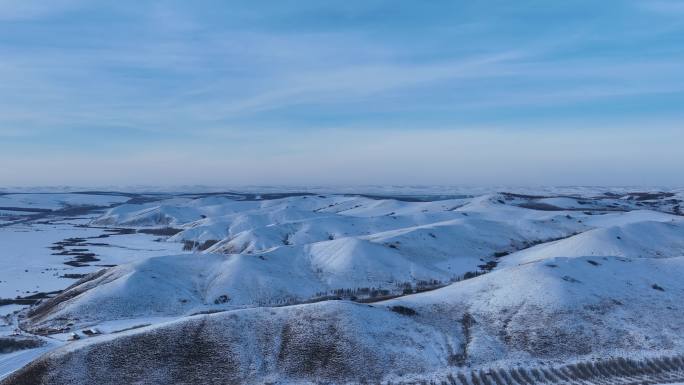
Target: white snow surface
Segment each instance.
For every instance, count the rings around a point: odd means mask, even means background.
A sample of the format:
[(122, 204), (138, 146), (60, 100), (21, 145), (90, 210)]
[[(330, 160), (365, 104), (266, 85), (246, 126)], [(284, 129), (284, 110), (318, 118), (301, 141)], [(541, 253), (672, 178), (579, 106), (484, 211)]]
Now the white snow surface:
[(107, 206), (115, 204), (120, 204), (129, 200), (129, 197), (114, 194), (110, 195), (95, 195), (83, 193), (30, 193), (28, 194), (8, 194), (4, 195), (0, 194), (0, 207), (28, 208), (29, 209), (48, 209), (53, 210), (69, 206)]
[[(218, 344), (221, 357), (230, 360), (237, 383), (322, 379), (332, 382), (370, 380), (436, 372), (453, 365), (487, 366), (534, 360), (561, 361), (662, 352), (684, 354), (684, 304), (684, 219), (681, 215), (681, 191), (644, 193), (635, 189), (567, 188), (560, 194), (552, 190), (462, 195), (441, 191), (444, 199), (415, 196), (394, 197), (348, 194), (290, 195), (273, 199), (258, 195), (141, 195), (138, 203), (123, 203), (78, 220), (25, 221), (0, 228), (0, 244), (7, 245), (0, 260), (7, 273), (0, 272), (0, 298), (65, 289), (61, 270), (90, 273), (104, 267), (93, 264), (82, 267), (64, 266), (66, 257), (53, 255), (47, 247), (63, 239), (88, 237), (88, 250), (112, 266), (83, 280), (25, 312), (21, 325), (26, 331), (52, 334), (61, 341), (71, 332), (99, 327), (105, 335), (69, 344), (48, 356), (66, 370), (84, 359), (97, 359), (98, 351), (125, 355), (126, 346), (150, 338), (161, 338), (159, 349), (174, 350), (190, 329)], [(321, 367), (312, 372), (292, 350), (305, 354), (322, 346), (349, 360), (339, 373)], [(98, 245), (96, 237), (108, 229), (120, 231)], [(103, 380), (94, 372), (86, 373), (91, 382)], [(75, 374), (58, 370), (62, 379)], [(343, 301), (323, 301), (338, 296)]]
[[(226, 196), (176, 197), (143, 204), (124, 204), (110, 209), (91, 223), (100, 226), (176, 228), (180, 231), (166, 242), (190, 242), (196, 253), (144, 259), (114, 268), (87, 284), (88, 290), (74, 289), (79, 292), (33, 320), (38, 325), (55, 327), (62, 323), (88, 324), (118, 319), (132, 319), (149, 315), (173, 317), (210, 311), (305, 302), (346, 290), (363, 296), (380, 289), (382, 295), (395, 295), (420, 285), (442, 286), (497, 263), (499, 269), (549, 258), (595, 256), (640, 258), (675, 257), (684, 255), (684, 229), (681, 217), (636, 206), (630, 211), (615, 210), (615, 197), (611, 195), (598, 199), (587, 197), (536, 198), (522, 195), (486, 194), (477, 197), (426, 201), (402, 200), (351, 195), (306, 195), (267, 200), (238, 200)], [(580, 205), (592, 208), (571, 211), (526, 208), (541, 203), (570, 208)], [(202, 243), (208, 244), (205, 251), (196, 248)]]

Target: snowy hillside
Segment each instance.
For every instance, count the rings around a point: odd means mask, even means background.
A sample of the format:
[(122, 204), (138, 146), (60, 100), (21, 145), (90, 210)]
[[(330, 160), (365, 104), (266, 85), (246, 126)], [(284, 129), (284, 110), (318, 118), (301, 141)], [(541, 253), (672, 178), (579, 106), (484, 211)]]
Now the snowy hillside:
[(502, 262), (502, 266), (527, 263), (553, 257), (608, 256), (615, 256), (635, 258), (662, 258), (684, 256), (684, 221), (672, 218), (664, 222), (647, 221), (590, 230), (574, 236), (553, 242), (546, 243), (508, 256)]
[[(559, 258), (495, 272), (430, 292), (367, 305), (343, 301), (329, 301), (306, 305), (254, 309), (191, 317), (169, 323), (73, 344), (34, 363), (25, 373), (44, 375), (42, 383), (66, 383), (75, 376), (84, 383), (115, 383), (123, 378), (131, 382), (147, 379), (155, 383), (178, 383), (196, 378), (215, 378), (242, 383), (259, 383), (271, 381), (379, 381), (389, 375), (395, 377), (422, 374), (439, 377), (463, 367), (505, 367), (512, 362), (562, 361), (569, 359), (588, 359), (622, 354), (641, 355), (651, 352), (682, 352), (684, 345), (679, 333), (684, 326), (682, 301), (684, 258), (630, 260), (630, 258)], [(146, 371), (158, 353), (163, 351), (168, 359), (156, 360), (156, 371)]]
[[(120, 201), (102, 200), (89, 216), (74, 222), (75, 228), (91, 231), (90, 238), (51, 243), (58, 254), (77, 258), (64, 262), (84, 273), (56, 293), (31, 300), (8, 299), (8, 303), (37, 303), (7, 319), (26, 333), (64, 345), (7, 378), (3, 384), (21, 384), (28, 379), (40, 384), (141, 383), (265, 383), (431, 381), (475, 385), (474, 375), (485, 385), (526, 384), (562, 381), (563, 373), (579, 363), (624, 358), (643, 371), (651, 364), (675, 380), (681, 368), (667, 359), (684, 354), (684, 305), (684, 220), (679, 193), (618, 189), (577, 189), (560, 194), (547, 190), (539, 194), (495, 192), (470, 196), (447, 194), (439, 197), (336, 194), (130, 194)], [(149, 236), (160, 250), (178, 250), (165, 256), (147, 246), (120, 250), (127, 258), (110, 253), (119, 249), (96, 241), (111, 235), (132, 243)], [(530, 371), (501, 383), (480, 373), (499, 368), (507, 372), (521, 364)], [(526, 381), (524, 376), (554, 369), (561, 374), (542, 381)], [(644, 373), (615, 371), (613, 384)], [(23, 226), (58, 212), (22, 217)], [(96, 266), (91, 258), (111, 260), (115, 266)]]

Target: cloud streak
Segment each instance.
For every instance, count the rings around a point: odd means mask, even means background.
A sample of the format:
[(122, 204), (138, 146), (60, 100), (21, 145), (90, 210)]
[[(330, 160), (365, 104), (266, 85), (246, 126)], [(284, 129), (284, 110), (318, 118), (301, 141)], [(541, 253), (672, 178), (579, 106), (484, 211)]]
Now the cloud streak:
[[(35, 171), (52, 156), (73, 159), (71, 167), (92, 156), (101, 157), (102, 168), (112, 167), (106, 157), (135, 157), (148, 151), (156, 153), (154, 164), (172, 163), (178, 179), (197, 177), (190, 169), (215, 169), (214, 165), (233, 167), (240, 162), (222, 149), (246, 156), (245, 183), (251, 169), (265, 183), (279, 175), (266, 170), (288, 164), (307, 170), (300, 182), (324, 180), (324, 173), (312, 169), (321, 164), (318, 153), (307, 147), (299, 158), (290, 156), (262, 163), (249, 154), (267, 147), (276, 152), (296, 153), (311, 134), (319, 139), (312, 145), (328, 148), (322, 135), (332, 135), (338, 143), (347, 135), (356, 138), (329, 169), (384, 151), (378, 147), (359, 155), (353, 149), (367, 148), (364, 139), (387, 144), (399, 132), (428, 150), (413, 162), (437, 170), (437, 162), (461, 162), (444, 154), (453, 150), (438, 144), (451, 140), (466, 140), (456, 135), (477, 126), (481, 137), (497, 143), (509, 131), (523, 137), (530, 128), (542, 136), (567, 131), (569, 142), (577, 132), (571, 125), (595, 127), (589, 137), (607, 135), (603, 125), (659, 122), (655, 131), (676, 128), (684, 118), (684, 74), (679, 68), (684, 55), (681, 49), (682, 23), (670, 15), (679, 11), (676, 1), (630, 2), (608, 6), (589, 1), (538, 8), (524, 1), (491, 9), (475, 2), (408, 3), (398, 10), (392, 2), (380, 1), (325, 6), (309, 1), (266, 5), (252, 2), (144, 3), (62, 0), (51, 2), (0, 0), (0, 89), (0, 153), (11, 154), (25, 175), (39, 175)], [(359, 167), (335, 177), (361, 183), (380, 177), (380, 165), (372, 176)], [(194, 158), (187, 148), (214, 156), (195, 167), (184, 167), (181, 161)], [(417, 168), (403, 163), (406, 184), (423, 175)], [(577, 154), (567, 153), (568, 161), (590, 170)], [(120, 170), (134, 181), (147, 179), (131, 171)], [(391, 162), (376, 161), (392, 176)], [(372, 133), (368, 139), (358, 136), (360, 130)], [(22, 171), (4, 175), (19, 180)], [(656, 168), (654, 158), (640, 160)], [(654, 147), (669, 148), (669, 143), (654, 143)], [(671, 175), (662, 182), (680, 183)], [(95, 179), (95, 172), (80, 173)], [(487, 152), (485, 145), (471, 146)], [(495, 172), (482, 172), (492, 179)]]
[[(394, 133), (391, 137), (377, 132), (340, 130), (308, 135), (294, 135), (296, 141), (282, 142), (275, 137), (260, 143), (260, 152), (225, 143), (224, 150), (191, 147), (180, 149), (171, 147), (141, 150), (123, 157), (113, 154), (93, 158), (75, 154), (61, 156), (46, 164), (38, 159), (27, 160), (25, 167), (35, 172), (29, 176), (19, 168), (2, 168), (0, 178), (19, 184), (30, 184), (37, 176), (46, 184), (84, 184), (84, 178), (94, 185), (130, 184), (132, 180), (157, 185), (170, 185), (178, 182), (177, 175), (184, 175), (183, 182), (192, 184), (201, 183), (213, 185), (280, 184), (310, 184), (313, 177), (319, 184), (359, 184), (361, 180), (381, 184), (405, 184), (406, 175), (411, 175), (412, 184), (475, 185), (540, 185), (544, 184), (637, 185), (661, 185), (664, 177), (677, 173), (684, 159), (678, 145), (684, 138), (682, 132), (676, 129), (662, 129), (653, 134), (636, 129), (607, 131), (601, 128), (587, 127), (580, 130), (561, 131), (549, 134), (541, 130), (520, 131), (465, 129), (459, 131), (439, 130)], [(653, 159), (652, 163), (643, 163), (645, 158)], [(11, 161), (0, 156), (0, 161)]]

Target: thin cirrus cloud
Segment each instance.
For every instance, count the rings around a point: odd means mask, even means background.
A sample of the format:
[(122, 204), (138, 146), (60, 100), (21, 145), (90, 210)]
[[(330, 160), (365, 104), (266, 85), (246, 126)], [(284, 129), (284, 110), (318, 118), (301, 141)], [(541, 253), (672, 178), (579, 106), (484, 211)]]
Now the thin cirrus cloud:
[[(19, 170), (0, 172), (6, 183), (43, 184), (40, 164), (59, 156), (66, 161), (52, 163), (50, 177), (59, 178), (85, 159), (116, 169), (116, 158), (140, 159), (141, 165), (134, 174), (121, 164), (122, 183), (147, 181), (155, 163), (176, 170), (168, 183), (211, 183), (215, 178), (230, 177), (243, 183), (266, 183), (283, 175), (267, 172), (288, 165), (308, 172), (298, 172), (296, 183), (332, 182), (314, 169), (331, 140), (348, 145), (347, 151), (336, 151), (330, 169), (364, 159), (375, 165), (373, 173), (340, 169), (335, 175), (346, 183), (366, 183), (384, 176), (393, 183), (458, 183), (458, 174), (482, 184), (504, 172), (513, 153), (485, 145), (526, 138), (538, 162), (544, 162), (543, 140), (565, 140), (569, 147), (586, 140), (599, 142), (617, 135), (654, 146), (648, 157), (626, 142), (623, 152), (632, 151), (645, 173), (651, 165), (651, 180), (669, 184), (684, 183), (659, 158), (670, 145), (649, 139), (673, 140), (684, 116), (684, 74), (678, 67), (684, 57), (680, 44), (684, 29), (681, 19), (681, 4), (673, 1), (627, 1), (555, 3), (541, 7), (535, 2), (429, 2), (352, 1), (339, 4), (312, 1), (282, 2), (210, 1), (118, 2), (63, 0), (53, 2), (0, 0), (0, 160), (18, 165)], [(346, 137), (389, 144), (398, 134), (406, 140), (394, 146), (406, 152), (405, 143), (420, 143), (416, 165), (435, 171), (424, 174), (404, 163), (404, 176), (391, 169), (391, 162), (369, 161), (370, 154), (386, 151), (386, 159), (394, 159), (392, 146), (369, 149), (366, 143), (349, 141)], [(597, 183), (580, 147), (564, 153), (566, 163), (579, 168), (567, 182), (582, 183), (582, 175)], [(526, 172), (534, 162), (517, 166), (519, 177), (531, 183), (564, 183), (553, 171)], [(481, 177), (465, 176), (477, 171), (442, 167), (447, 162), (463, 163), (458, 159), (479, 160)], [(95, 183), (99, 177), (93, 169), (84, 167), (72, 183)], [(491, 154), (485, 158), (451, 154), (455, 151)], [(610, 181), (632, 185), (629, 173)], [(467, 148), (442, 145), (451, 141), (471, 143)], [(236, 178), (235, 163), (248, 164)], [(478, 135), (488, 140), (466, 141)]]

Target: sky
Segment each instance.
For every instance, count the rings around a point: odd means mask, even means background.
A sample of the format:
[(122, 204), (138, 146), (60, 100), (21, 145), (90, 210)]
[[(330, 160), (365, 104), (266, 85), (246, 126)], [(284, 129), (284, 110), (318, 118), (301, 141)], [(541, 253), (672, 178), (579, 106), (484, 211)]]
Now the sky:
[(274, 184), (305, 185), (429, 184), (450, 185), (684, 185), (684, 0), (564, 1), (354, 0), (198, 1), (0, 0), (0, 186), (64, 185), (259, 185)]

